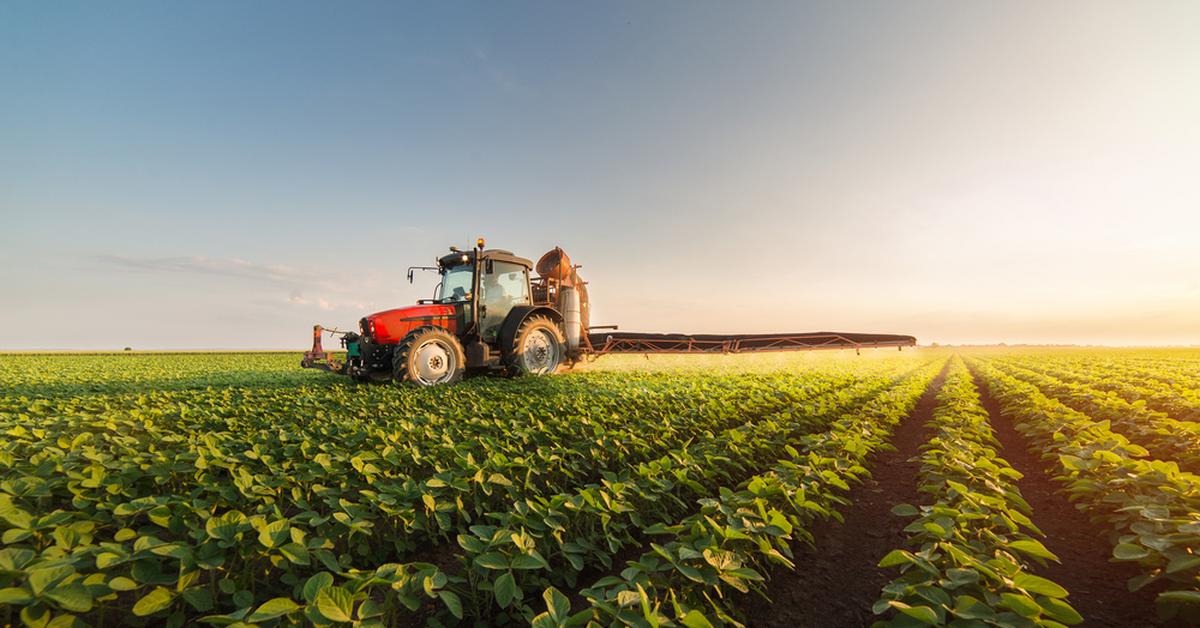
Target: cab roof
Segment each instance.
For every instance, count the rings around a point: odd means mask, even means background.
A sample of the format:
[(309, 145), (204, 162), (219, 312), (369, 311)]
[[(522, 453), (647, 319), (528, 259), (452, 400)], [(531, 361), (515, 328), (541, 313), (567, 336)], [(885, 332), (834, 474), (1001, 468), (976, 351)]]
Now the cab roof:
[[(513, 263), (521, 265), (528, 269), (532, 269), (533, 265), (532, 260), (516, 256), (510, 251), (498, 249), (485, 249), (482, 253), (481, 260), (493, 260)], [(469, 250), (456, 253), (451, 253), (443, 256), (438, 260), (439, 266), (447, 268), (473, 262), (475, 255), (475, 250)]]

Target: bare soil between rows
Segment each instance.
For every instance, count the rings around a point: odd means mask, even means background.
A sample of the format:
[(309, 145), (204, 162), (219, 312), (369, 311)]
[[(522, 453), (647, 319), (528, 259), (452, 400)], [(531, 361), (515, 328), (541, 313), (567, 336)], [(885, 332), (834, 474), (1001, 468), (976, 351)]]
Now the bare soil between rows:
[(995, 432), (1001, 444), (998, 454), (1025, 476), (1018, 483), (1018, 488), (1032, 508), (1032, 520), (1045, 534), (1042, 543), (1062, 561), (1037, 567), (1035, 573), (1055, 581), (1069, 591), (1068, 601), (1084, 618), (1084, 626), (1138, 627), (1143, 626), (1183, 625), (1159, 621), (1155, 611), (1155, 599), (1162, 586), (1148, 586), (1137, 592), (1129, 592), (1125, 582), (1142, 572), (1136, 564), (1110, 562), (1112, 547), (1108, 537), (1109, 531), (1090, 521), (1088, 515), (1074, 506), (1065, 494), (1057, 493), (1063, 486), (1052, 479), (1053, 473), (1049, 464), (1029, 448), (1029, 443), (1000, 412), (999, 403), (989, 395), (979, 378), (974, 377)]
[(902, 531), (907, 521), (890, 513), (897, 503), (917, 503), (921, 498), (917, 490), (918, 463), (910, 460), (919, 454), (919, 446), (928, 439), (926, 424), (931, 418), (945, 374), (944, 368), (923, 394), (914, 410), (897, 426), (890, 441), (895, 450), (877, 452), (866, 464), (873, 474), (848, 494), (849, 503), (842, 512), (844, 522), (828, 519), (813, 526), (814, 545), (794, 547), (796, 570), (778, 569), (771, 573), (766, 600), (759, 596), (746, 596), (739, 602), (749, 625), (757, 627), (834, 627), (867, 626), (875, 619), (871, 607), (892, 574), (878, 568), (877, 563), (886, 553), (904, 544), (907, 535)]

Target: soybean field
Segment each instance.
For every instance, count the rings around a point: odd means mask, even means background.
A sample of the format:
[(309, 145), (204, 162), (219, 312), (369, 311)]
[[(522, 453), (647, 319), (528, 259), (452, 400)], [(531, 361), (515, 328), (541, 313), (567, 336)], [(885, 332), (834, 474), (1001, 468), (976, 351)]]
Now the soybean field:
[(292, 353), (11, 354), (0, 357), (0, 626), (506, 625), (567, 626), (951, 626), (1188, 625), (1200, 620), (1200, 350), (1000, 349), (923, 349), (672, 359), (604, 358), (582, 369), (542, 378), (475, 377), (450, 388), (369, 385), (299, 368)]

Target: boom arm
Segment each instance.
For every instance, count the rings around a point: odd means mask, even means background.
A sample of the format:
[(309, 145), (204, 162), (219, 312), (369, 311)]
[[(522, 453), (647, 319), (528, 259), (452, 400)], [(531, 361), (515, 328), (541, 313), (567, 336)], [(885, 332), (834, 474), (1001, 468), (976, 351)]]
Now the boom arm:
[(589, 333), (589, 341), (595, 355), (614, 353), (731, 353), (796, 350), (839, 349), (853, 348), (857, 351), (864, 347), (915, 347), (916, 341), (914, 336), (886, 334), (870, 334), (835, 332), (821, 332), (778, 334), (744, 334), (716, 335), (662, 334), (629, 332)]

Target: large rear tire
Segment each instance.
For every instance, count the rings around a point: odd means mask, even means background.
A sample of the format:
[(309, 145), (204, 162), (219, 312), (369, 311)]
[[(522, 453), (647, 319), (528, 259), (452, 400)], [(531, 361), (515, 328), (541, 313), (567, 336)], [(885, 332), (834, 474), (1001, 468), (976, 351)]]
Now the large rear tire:
[(566, 354), (566, 343), (561, 329), (555, 322), (544, 316), (531, 316), (522, 322), (507, 353), (506, 361), (510, 374), (517, 376), (533, 376), (550, 375), (557, 371), (564, 361)]
[(397, 346), (393, 355), (393, 367), (392, 380), (398, 384), (411, 384), (421, 386), (431, 386), (457, 383), (462, 379), (466, 362), (463, 349), (457, 337), (440, 327), (425, 326), (415, 329), (405, 336)]

